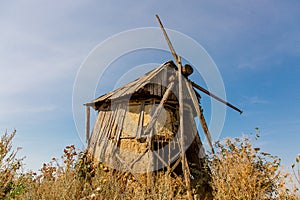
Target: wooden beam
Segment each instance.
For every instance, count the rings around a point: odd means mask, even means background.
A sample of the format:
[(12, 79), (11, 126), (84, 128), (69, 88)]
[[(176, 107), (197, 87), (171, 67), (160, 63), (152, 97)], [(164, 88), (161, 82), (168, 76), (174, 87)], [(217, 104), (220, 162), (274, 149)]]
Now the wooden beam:
[(144, 133), (146, 136), (149, 133), (154, 126), (160, 114), (164, 104), (167, 100), (170, 94), (172, 89), (174, 86), (174, 80), (168, 85), (167, 89), (164, 94), (160, 102), (160, 103), (156, 109), (153, 115), (151, 120), (145, 130)]
[(173, 56), (176, 61), (178, 60), (178, 57), (168, 36), (159, 17), (157, 14), (156, 17), (163, 33), (169, 47), (169, 49), (170, 49)]
[(173, 172), (177, 166), (178, 166), (181, 161), (181, 157), (179, 158), (178, 159), (174, 164), (171, 169), (171, 172)]
[(90, 106), (86, 106), (86, 141), (89, 146), (90, 136)]
[[(111, 124), (112, 124), (115, 113), (115, 109), (111, 108), (109, 119), (107, 122), (108, 123), (103, 124), (104, 128), (101, 136), (102, 136), (99, 142), (100, 149), (99, 159), (102, 161), (105, 161), (105, 154), (107, 149), (106, 148), (109, 141), (109, 131), (111, 128)], [(100, 146), (100, 144), (101, 144), (103, 145)]]
[(227, 102), (219, 97), (210, 92), (204, 88), (193, 82), (190, 83), (194, 86), (192, 87), (194, 87), (199, 90), (208, 95), (212, 97), (218, 101), (226, 105), (235, 110), (241, 114), (244, 112), (231, 104), (232, 103)]
[(188, 199), (192, 199), (191, 186), (190, 182), (190, 178), (189, 167), (186, 158), (185, 150), (184, 127), (184, 123), (183, 114), (184, 110), (183, 95), (183, 90), (182, 85), (183, 87), (182, 80), (183, 76), (182, 75), (182, 69), (181, 58), (179, 55), (177, 61), (178, 71), (178, 75), (179, 95), (179, 107), (180, 127), (180, 136), (181, 151), (182, 165), (182, 169), (184, 176), (187, 192)]
[(138, 125), (136, 133), (136, 138), (140, 139), (142, 134), (143, 128), (144, 119), (144, 115), (145, 101), (143, 101), (140, 107), (140, 112), (139, 116)]
[(162, 157), (161, 159), (161, 156), (155, 151), (153, 151), (153, 154), (166, 166), (169, 170), (169, 166), (168, 165)]
[(143, 153), (139, 154), (139, 156), (129, 164), (130, 169), (132, 169), (134, 164), (142, 158), (149, 150), (150, 149), (146, 149)]
[(95, 158), (96, 150), (98, 145), (99, 139), (101, 136), (101, 132), (100, 132), (102, 125), (104, 122), (106, 118), (107, 114), (105, 111), (99, 111), (98, 114), (96, 123), (98, 124), (94, 126), (94, 127), (90, 141), (90, 145), (89, 143), (90, 149), (92, 150), (92, 154)]
[(133, 173), (131, 168), (130, 167), (127, 163), (128, 162), (125, 162), (117, 153), (115, 156), (122, 165), (126, 167), (125, 168), (129, 171), (126, 172), (129, 173), (133, 176), (136, 181), (140, 186), (141, 187), (143, 187), (144, 184), (142, 182), (138, 177), (139, 176)]
[(123, 125), (126, 113), (127, 107), (127, 103), (122, 103), (121, 106), (122, 104), (121, 109), (121, 113), (120, 117), (118, 121), (118, 126), (115, 138), (114, 137), (114, 142), (116, 146), (116, 148), (118, 144), (120, 139), (121, 139), (121, 134), (123, 129)]
[(192, 87), (191, 83), (188, 82), (188, 80), (185, 80), (185, 83), (187, 87), (195, 109), (196, 109), (197, 117), (198, 117), (203, 130), (206, 137), (208, 141), (208, 143), (210, 147), (213, 154), (214, 154), (214, 151), (212, 143), (211, 135), (208, 128), (204, 117), (203, 112), (200, 105), (199, 104), (198, 100), (196, 99), (196, 95)]

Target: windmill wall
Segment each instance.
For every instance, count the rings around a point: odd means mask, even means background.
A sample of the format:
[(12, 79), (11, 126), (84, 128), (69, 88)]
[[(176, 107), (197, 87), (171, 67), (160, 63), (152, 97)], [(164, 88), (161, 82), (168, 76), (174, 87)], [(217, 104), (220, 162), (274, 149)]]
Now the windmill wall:
[[(159, 103), (159, 99), (138, 100), (119, 102), (110, 107), (99, 108), (97, 117), (89, 144), (89, 150), (96, 159), (104, 163), (107, 163), (122, 170), (127, 170), (123, 163), (131, 165), (131, 171), (140, 173), (160, 169), (167, 164), (170, 165), (178, 159), (180, 150), (179, 141), (178, 120), (179, 116), (177, 104), (166, 104), (152, 130), (148, 135), (144, 135), (144, 131), (150, 122), (154, 111)], [(192, 144), (191, 139), (195, 141), (190, 151), (191, 155), (195, 154), (192, 162), (198, 164), (200, 161), (194, 158), (201, 158), (205, 156), (203, 148), (197, 130), (193, 114), (192, 107), (187, 104), (185, 111), (190, 115), (186, 115), (185, 122), (188, 125), (185, 129), (185, 140), (188, 145)], [(152, 159), (151, 151), (156, 151), (166, 163), (158, 159)], [(149, 143), (146, 138), (149, 134), (153, 134), (152, 150), (149, 150)]]
[[(149, 143), (145, 140), (146, 135), (143, 135), (143, 129), (148, 126), (151, 119), (151, 115), (159, 102), (158, 100), (153, 99), (151, 100), (136, 102), (137, 101), (129, 102), (120, 102), (120, 104), (112, 108), (108, 108), (98, 111), (98, 116), (93, 131), (89, 146), (89, 151), (93, 154), (96, 159), (106, 163), (111, 163), (113, 166), (122, 164), (115, 161), (130, 163), (134, 162), (137, 157), (145, 152), (149, 146)], [(171, 107), (166, 106), (161, 113), (154, 127), (151, 134), (155, 135), (154, 139), (159, 142), (155, 143), (161, 147), (174, 138), (178, 128), (177, 125), (177, 113), (174, 112), (176, 108), (172, 110)], [(147, 153), (132, 165), (132, 170), (138, 172), (144, 171), (149, 165), (149, 154)], [(172, 154), (178, 151), (178, 146), (174, 148)], [(139, 119), (143, 116), (143, 122)], [(117, 154), (119, 158), (114, 158)], [(155, 148), (160, 149), (157, 145)]]

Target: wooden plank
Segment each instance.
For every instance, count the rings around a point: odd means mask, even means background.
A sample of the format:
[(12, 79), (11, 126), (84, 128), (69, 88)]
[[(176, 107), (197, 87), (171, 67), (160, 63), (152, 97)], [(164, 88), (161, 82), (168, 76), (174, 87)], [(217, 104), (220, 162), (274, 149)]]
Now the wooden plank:
[(113, 142), (114, 144), (111, 154), (111, 156), (114, 156), (116, 152), (116, 151), (118, 148), (119, 143), (121, 136), (120, 138), (123, 129), (123, 125), (126, 112), (127, 106), (127, 102), (123, 102), (125, 103), (122, 103), (120, 109), (119, 108), (120, 112), (120, 118), (118, 120), (118, 124), (116, 132), (116, 135)]
[(130, 94), (132, 94), (138, 90), (139, 89), (143, 87), (147, 84), (150, 83), (153, 78), (154, 77), (163, 69), (166, 67), (174, 67), (172, 66), (174, 65), (169, 62), (168, 62), (161, 65), (157, 68), (149, 72), (142, 77), (131, 82), (124, 86), (106, 94), (101, 96), (86, 104), (87, 105), (95, 106), (94, 105), (95, 103), (100, 102), (105, 100), (114, 99)]
[[(154, 155), (158, 155), (159, 157), (155, 156), (158, 158), (160, 158), (160, 150), (159, 142), (160, 144), (159, 139), (156, 139), (157, 149), (156, 151), (153, 151)], [(159, 160), (161, 159), (157, 160), (159, 159), (155, 159), (156, 161), (156, 170), (160, 169), (159, 168)]]
[(87, 144), (89, 144), (90, 138), (90, 106), (86, 106), (86, 140)]
[(106, 131), (108, 127), (110, 122), (111, 122), (111, 119), (113, 115), (113, 111), (107, 111), (108, 117), (105, 118), (101, 129), (100, 131), (100, 135), (98, 144), (99, 152), (99, 159), (102, 160), (102, 158), (103, 152), (106, 150), (103, 147), (105, 143), (107, 140), (107, 133)]
[[(195, 120), (193, 120), (192, 123), (191, 127), (192, 127), (193, 138), (193, 142), (196, 142), (198, 149), (199, 147), (198, 158), (204, 158), (205, 156), (205, 152), (197, 129)], [(190, 118), (193, 119), (194, 117), (192, 112), (190, 112)], [(199, 165), (200, 167), (200, 163), (198, 163)], [(200, 159), (199, 160), (200, 162)]]
[(141, 138), (143, 129), (144, 119), (144, 113), (145, 105), (145, 101), (142, 101), (140, 108), (140, 112), (138, 122), (138, 127), (136, 133), (136, 138), (139, 138), (137, 139)]
[[(110, 159), (113, 159), (113, 156), (117, 148), (119, 139), (119, 129), (121, 129), (123, 128), (118, 126), (122, 125), (122, 121), (124, 116), (124, 110), (123, 108), (125, 103), (118, 103), (118, 106), (116, 112), (115, 110), (116, 115), (112, 121), (113, 121), (113, 124), (110, 133), (108, 133), (108, 139), (109, 141), (105, 151), (109, 152), (104, 156), (106, 156)], [(110, 147), (110, 149), (107, 149), (107, 147)]]
[(194, 107), (196, 110), (197, 116), (199, 120), (205, 135), (207, 139), (212, 152), (214, 155), (214, 151), (212, 143), (211, 135), (207, 126), (202, 110), (200, 105), (196, 97), (196, 95), (190, 83), (186, 80), (185, 83), (188, 89), (190, 96), (191, 96)]
[(131, 94), (138, 90), (140, 88), (141, 88), (150, 82), (164, 67), (166, 65), (164, 64), (162, 65), (148, 73), (142, 77), (133, 82), (135, 83), (133, 84), (129, 83), (129, 84), (125, 86), (117, 93), (113, 94), (112, 99), (117, 98), (121, 96), (123, 96), (127, 94)]
[(192, 85), (199, 90), (208, 95), (212, 97), (218, 101), (224, 104), (237, 111), (241, 114), (244, 112), (231, 104), (232, 103), (227, 102), (219, 97), (213, 94), (204, 88), (193, 82), (191, 82)]
[(127, 163), (128, 162), (125, 162), (117, 153), (116, 156), (115, 156), (122, 165), (126, 168), (127, 168), (128, 172), (126, 173), (130, 172), (130, 173), (134, 178), (140, 186), (141, 187), (143, 187), (142, 181), (138, 178), (138, 176), (133, 173), (132, 170)]
[(165, 89), (167, 85), (168, 77), (168, 68), (164, 68), (162, 72), (162, 76), (161, 87), (161, 96), (165, 91), (167, 89)]
[(174, 85), (174, 81), (172, 81), (168, 86), (168, 88), (164, 94), (160, 102), (160, 103), (156, 109), (151, 119), (151, 120), (143, 133), (147, 135), (149, 132), (154, 126), (160, 114), (164, 104), (167, 100), (172, 89)]
[[(118, 120), (120, 116), (120, 110), (118, 109), (116, 109), (113, 119), (112, 118), (112, 123), (109, 130), (108, 137), (109, 140), (113, 140), (115, 136), (116, 131), (118, 124)], [(120, 104), (117, 106), (120, 107)]]
[[(163, 160), (159, 154), (160, 153), (158, 153), (155, 151), (153, 151), (153, 153), (164, 165), (168, 167), (168, 164)], [(158, 162), (157, 161), (157, 163), (158, 163)]]
[(104, 131), (106, 127), (108, 122), (109, 122), (111, 115), (112, 114), (110, 110), (105, 112), (105, 117), (104, 117), (99, 131), (98, 142), (98, 146), (100, 146), (102, 141), (103, 136), (104, 138), (104, 134), (105, 132)]
[(92, 133), (90, 137), (90, 141), (88, 145), (88, 149), (91, 150), (91, 149), (94, 145), (96, 142), (96, 138), (99, 131), (99, 126), (100, 122), (99, 121), (101, 117), (101, 115), (99, 113), (99, 111), (96, 119), (95, 122), (92, 132)]
[(154, 173), (153, 175), (154, 166), (153, 151), (149, 151), (148, 156), (149, 164), (148, 162), (147, 175), (147, 185), (150, 187), (152, 187), (154, 183)]
[(180, 60), (180, 59), (177, 55), (174, 48), (173, 47), (171, 42), (166, 32), (160, 19), (158, 15), (156, 15), (156, 17), (158, 21), (162, 31), (169, 47), (169, 50), (170, 48), (172, 54), (176, 61)]
[[(165, 138), (161, 143), (161, 156), (163, 159), (164, 161), (166, 159), (165, 152), (164, 148), (165, 150), (164, 146)], [(168, 162), (166, 166), (169, 167)]]
[(105, 137), (103, 141), (104, 142), (100, 156), (104, 158), (107, 151), (109, 155), (112, 152), (108, 152), (107, 150), (108, 144), (110, 141), (110, 135), (115, 118), (118, 112), (118, 109), (120, 105), (116, 105), (118, 106), (112, 108), (112, 114), (109, 123), (107, 125), (106, 129), (104, 130), (105, 134)]
[(143, 153), (140, 153), (138, 157), (129, 164), (130, 169), (132, 169), (133, 165), (143, 157), (149, 150), (150, 149), (146, 149)]
[(106, 135), (108, 135), (108, 139), (111, 139), (112, 133), (115, 129), (116, 121), (116, 120), (119, 115), (118, 116), (119, 112), (119, 109), (121, 105), (122, 104), (118, 104), (115, 108), (114, 106), (114, 114), (112, 120), (111, 118), (110, 126), (108, 130), (108, 134)]
[(179, 106), (180, 124), (180, 130), (181, 138), (180, 136), (181, 150), (182, 164), (182, 168), (186, 185), (188, 197), (190, 199), (192, 199), (191, 193), (190, 176), (186, 158), (185, 149), (184, 129), (183, 108), (184, 105), (183, 100), (182, 79), (184, 78), (182, 75), (182, 71), (181, 58), (179, 55), (177, 60), (178, 72), (179, 88), (178, 86), (179, 94)]
[(107, 113), (105, 112), (107, 111), (100, 111), (99, 110), (97, 119), (96, 123), (98, 124), (95, 124), (94, 129), (92, 135), (93, 139), (93, 143), (91, 144), (93, 144), (92, 149), (93, 147), (93, 151), (92, 155), (95, 156), (97, 146), (98, 140), (99, 142), (100, 133), (101, 133), (100, 131), (104, 120)]
[(121, 111), (120, 120), (118, 122), (118, 127), (115, 139), (115, 144), (118, 145), (120, 138), (123, 128), (124, 119), (126, 114), (127, 107), (127, 103), (126, 102), (122, 104)]
[(171, 164), (171, 143), (170, 145), (171, 140), (168, 145), (168, 166), (172, 165)]
[(172, 167), (170, 171), (173, 172), (177, 166), (181, 163), (181, 157), (177, 159), (175, 163)]

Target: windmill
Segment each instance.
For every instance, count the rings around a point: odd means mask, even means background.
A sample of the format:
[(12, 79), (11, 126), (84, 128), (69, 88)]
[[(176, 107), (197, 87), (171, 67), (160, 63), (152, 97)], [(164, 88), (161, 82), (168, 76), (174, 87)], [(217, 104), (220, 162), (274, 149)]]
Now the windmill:
[[(143, 76), (113, 91), (103, 95), (85, 104), (87, 117), (86, 132), (86, 138), (88, 142), (88, 151), (93, 155), (95, 159), (107, 164), (121, 173), (130, 173), (139, 184), (146, 184), (150, 185), (159, 180), (159, 175), (161, 171), (165, 171), (169, 174), (178, 175), (182, 175), (184, 184), (187, 189), (187, 195), (190, 200), (192, 196), (191, 188), (195, 186), (191, 181), (196, 183), (198, 179), (203, 178), (191, 172), (192, 167), (200, 171), (202, 164), (202, 160), (205, 156), (204, 149), (197, 130), (195, 120), (196, 116), (199, 120), (212, 152), (214, 153), (211, 136), (206, 123), (200, 103), (200, 96), (197, 91), (200, 91), (241, 113), (243, 112), (231, 104), (223, 100), (187, 78), (193, 72), (193, 68), (189, 65), (182, 66), (181, 57), (177, 55), (163, 26), (157, 14), (156, 16), (176, 64), (172, 61), (166, 62)], [(96, 110), (98, 113), (91, 135), (90, 132), (90, 107)], [(194, 182), (191, 177), (195, 178)]]
[[(174, 48), (160, 19), (158, 15), (156, 15), (157, 20), (164, 35), (166, 41), (177, 65), (178, 69), (178, 76), (179, 98), (179, 102), (180, 108), (179, 112), (183, 114), (183, 110), (182, 89), (182, 73), (185, 73), (182, 69), (181, 57), (177, 55)], [(207, 126), (207, 124), (203, 115), (202, 109), (200, 105), (195, 99), (193, 99), (193, 103), (196, 109), (198, 118), (199, 118), (202, 127), (205, 134), (207, 138), (207, 140), (211, 149), (212, 153), (214, 153), (214, 151), (212, 143), (211, 135)], [(202, 92), (210, 96), (220, 102), (226, 105), (242, 114), (242, 111), (236, 107), (215, 95), (199, 85), (191, 81), (192, 86)], [(188, 188), (190, 187), (188, 170), (185, 169), (186, 167), (185, 154), (183, 152), (182, 159), (182, 168), (183, 168), (186, 185)], [(181, 134), (184, 134), (184, 130), (183, 115), (180, 115), (180, 124)], [(182, 143), (184, 142), (183, 140)]]

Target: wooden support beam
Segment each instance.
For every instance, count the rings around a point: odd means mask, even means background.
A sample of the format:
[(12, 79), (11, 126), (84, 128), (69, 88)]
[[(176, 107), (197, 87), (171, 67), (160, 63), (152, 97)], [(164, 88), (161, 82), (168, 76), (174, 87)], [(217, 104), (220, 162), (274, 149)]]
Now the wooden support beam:
[(97, 146), (99, 142), (99, 138), (101, 137), (101, 133), (100, 131), (103, 124), (107, 116), (107, 113), (103, 111), (99, 111), (98, 114), (96, 123), (94, 127), (93, 132), (91, 137), (89, 147), (90, 145), (90, 149), (92, 149), (92, 155), (95, 156), (96, 154), (96, 152)]
[(143, 153), (139, 154), (139, 156), (129, 164), (129, 166), (132, 170), (134, 164), (142, 158), (149, 150), (150, 149), (146, 149)]
[(165, 162), (163, 158), (161, 158), (161, 156), (155, 151), (153, 151), (153, 153), (164, 165), (168, 168), (169, 168), (168, 164)]
[(107, 123), (105, 125), (104, 123), (103, 135), (102, 133), (103, 137), (103, 140), (100, 142), (103, 142), (103, 145), (101, 146), (101, 150), (99, 158), (101, 158), (99, 159), (105, 161), (106, 156), (105, 155), (105, 154), (107, 150), (108, 143), (110, 142), (109, 140), (109, 136), (115, 116), (116, 116), (116, 108), (112, 107), (111, 109), (112, 109), (110, 113), (110, 117)]
[(138, 175), (135, 175), (132, 171), (132, 170), (128, 164), (117, 154), (116, 153), (116, 157), (121, 164), (128, 170), (127, 173), (129, 173), (133, 176), (136, 181), (140, 186), (141, 187), (143, 187), (144, 184), (142, 182), (138, 177)]
[(153, 115), (151, 120), (145, 130), (144, 133), (146, 135), (151, 131), (155, 124), (160, 114), (164, 104), (167, 100), (171, 92), (173, 87), (174, 87), (174, 81), (173, 81), (168, 85), (167, 89), (164, 94), (160, 102), (160, 103), (156, 109)]
[[(153, 183), (153, 171), (154, 167), (153, 150), (153, 143), (152, 139), (154, 130), (153, 129), (154, 126), (160, 114), (164, 104), (167, 100), (174, 86), (174, 79), (176, 78), (173, 78), (167, 87), (167, 88), (158, 106), (155, 110), (153, 114), (151, 120), (148, 125), (144, 131), (144, 136), (145, 134), (147, 138), (147, 142), (149, 151), (148, 156), (149, 154), (149, 165), (147, 171), (147, 178), (148, 186), (150, 186), (151, 187)], [(146, 135), (150, 134), (149, 135), (149, 136)]]
[(193, 82), (190, 83), (194, 86), (192, 87), (194, 87), (206, 94), (212, 97), (218, 101), (224, 104), (237, 111), (241, 114), (244, 112), (231, 104), (232, 103), (227, 102), (219, 97), (210, 92), (204, 88)]
[(136, 133), (136, 138), (139, 138), (137, 139), (141, 138), (143, 129), (144, 117), (144, 111), (145, 105), (145, 101), (143, 101), (140, 108), (140, 112), (139, 116), (138, 125)]
[(174, 164), (171, 169), (171, 172), (173, 172), (177, 166), (178, 166), (181, 161), (181, 158), (178, 158), (178, 159)]
[(166, 32), (160, 19), (158, 15), (156, 15), (156, 17), (158, 21), (163, 33), (169, 47), (169, 50), (170, 48), (172, 54), (176, 61), (179, 59), (175, 51), (174, 47), (173, 47), (171, 42)]
[(86, 141), (89, 146), (90, 136), (90, 106), (86, 106)]
[(110, 154), (109, 152), (109, 157), (112, 158), (116, 151), (118, 147), (119, 139), (120, 141), (120, 136), (122, 131), (123, 125), (124, 120), (127, 106), (127, 104), (123, 103), (121, 103), (117, 111), (118, 112), (118, 116), (116, 117), (115, 124), (115, 128), (114, 135), (111, 139), (111, 143), (112, 147)]
[(195, 109), (196, 109), (197, 117), (198, 117), (203, 130), (206, 137), (208, 141), (208, 143), (210, 147), (213, 154), (214, 154), (214, 151), (212, 143), (211, 135), (208, 128), (204, 117), (203, 112), (199, 103), (197, 99), (196, 100), (196, 95), (191, 84), (191, 83), (188, 82), (188, 80), (185, 80), (185, 83), (187, 87)]
[(181, 151), (182, 165), (182, 169), (184, 176), (186, 186), (187, 190), (187, 195), (188, 199), (193, 199), (192, 196), (191, 188), (190, 179), (189, 167), (187, 163), (185, 151), (184, 126), (183, 112), (184, 112), (183, 92), (183, 88), (182, 87), (183, 85), (182, 78), (183, 80), (182, 71), (181, 57), (179, 55), (177, 61), (178, 71), (178, 75), (179, 95), (179, 107), (180, 127), (180, 135)]
[(153, 173), (154, 169), (154, 162), (153, 145), (153, 139), (152, 137), (153, 133), (153, 129), (151, 129), (150, 132), (150, 136), (147, 137), (147, 145), (148, 145), (147, 147), (149, 151), (148, 154), (148, 160), (147, 177), (147, 184), (149, 188), (153, 188), (152, 187), (154, 183), (154, 177)]
[(123, 103), (122, 104), (121, 109), (121, 113), (120, 117), (118, 121), (118, 126), (115, 138), (114, 137), (114, 142), (116, 146), (118, 145), (121, 135), (123, 129), (123, 125), (126, 113), (127, 108), (127, 104)]

